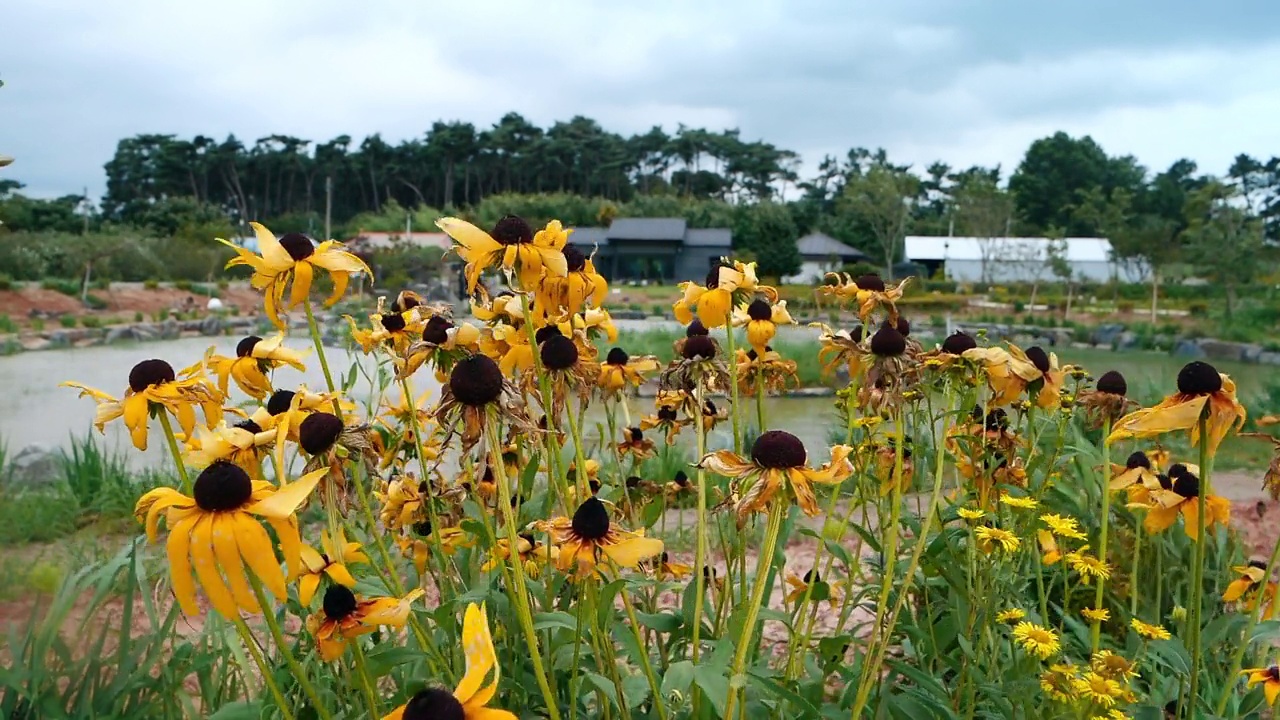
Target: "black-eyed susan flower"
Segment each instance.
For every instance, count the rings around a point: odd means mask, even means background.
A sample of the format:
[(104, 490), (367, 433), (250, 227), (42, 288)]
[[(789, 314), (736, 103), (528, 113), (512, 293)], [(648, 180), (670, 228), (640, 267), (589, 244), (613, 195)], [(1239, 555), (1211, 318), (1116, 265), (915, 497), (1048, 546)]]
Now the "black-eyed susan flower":
[[(383, 398), (383, 412), (375, 419), (375, 426), (382, 438), (383, 451), (380, 467), (386, 469), (402, 456), (407, 459), (416, 458), (420, 448), (425, 461), (434, 461), (440, 458), (442, 450), (435, 436), (435, 419), (424, 404), (429, 392), (424, 392), (415, 400), (403, 393), (394, 400)], [(420, 432), (421, 437), (415, 438), (414, 427)]]
[(1079, 393), (1076, 398), (1077, 404), (1085, 409), (1089, 427), (1100, 428), (1106, 422), (1114, 422), (1131, 406), (1137, 404), (1127, 398), (1127, 381), (1120, 372), (1112, 370), (1099, 377), (1093, 389)]
[(1014, 624), (1023, 620), (1026, 616), (1025, 610), (1016, 607), (1006, 609), (999, 612), (996, 617), (996, 621), (1003, 624)]
[[(914, 481), (914, 462), (912, 456), (912, 449), (909, 437), (903, 444), (901, 466), (898, 465), (898, 452), (896, 448), (896, 442), (891, 438), (888, 442), (875, 448), (873, 465), (875, 476), (880, 481), (879, 492), (881, 496), (888, 496), (893, 490), (896, 477), (899, 490), (904, 493), (910, 490)], [(895, 476), (895, 470), (900, 472)]]
[(660, 364), (655, 356), (631, 356), (621, 348), (614, 347), (606, 354), (605, 361), (601, 364), (597, 385), (605, 396), (613, 396), (629, 387), (637, 387), (644, 382), (644, 374), (659, 370)]
[[(408, 346), (403, 355), (396, 355), (393, 359), (396, 370), (397, 379), (407, 378), (429, 361), (434, 367), (436, 376), (443, 383), (447, 378), (447, 374), (458, 359), (482, 351), (482, 346), (485, 341), (481, 330), (467, 321), (456, 325), (446, 314), (439, 313), (430, 315), (422, 324), (420, 336)], [(515, 329), (510, 328), (514, 340)], [(420, 314), (422, 307), (416, 308)]]
[(542, 330), (552, 330), (539, 339), (538, 351), (544, 376), (540, 378), (531, 373), (524, 375), (525, 388), (528, 393), (539, 393), (541, 380), (549, 379), (552, 394), (552, 398), (540, 398), (544, 408), (549, 408), (549, 415), (553, 418), (561, 418), (565, 409), (568, 395), (571, 391), (577, 394), (580, 402), (585, 404), (591, 395), (600, 372), (599, 366), (582, 352), (576, 342), (562, 334), (553, 325)]
[(660, 390), (655, 399), (655, 413), (643, 417), (640, 422), (640, 429), (645, 430), (660, 429), (666, 432), (666, 445), (673, 445), (681, 429), (690, 422), (685, 417), (682, 411), (688, 401), (688, 395), (682, 391)]
[(633, 459), (638, 461), (654, 456), (656, 452), (654, 442), (644, 437), (643, 431), (638, 427), (624, 429), (623, 440), (617, 444), (616, 449), (620, 458), (630, 455)]
[(497, 323), (482, 330), (477, 344), (479, 352), (497, 362), (502, 373), (505, 377), (516, 378), (527, 374), (535, 367), (535, 347), (530, 342), (527, 332), (522, 328), (502, 323)]
[(261, 459), (270, 455), (278, 431), (274, 428), (264, 430), (252, 420), (243, 420), (230, 427), (222, 424), (212, 430), (197, 425), (194, 435), (187, 440), (186, 462), (193, 467), (202, 468), (218, 461), (229, 461), (241, 467), (255, 480), (262, 480)]
[[(385, 716), (381, 720), (518, 720), (513, 713), (488, 707), (498, 689), (500, 672), (484, 606), (469, 603), (464, 615), (461, 640), (467, 667), (462, 679), (452, 693), (440, 688), (428, 688), (417, 693), (406, 703)], [(492, 670), (492, 678), (486, 681)]]
[(335, 399), (344, 415), (355, 410), (355, 404), (336, 393), (318, 393), (307, 390), (305, 386), (300, 386), (297, 391), (287, 390), (277, 390), (271, 394), (266, 403), (253, 411), (248, 419), (261, 429), (277, 429), (291, 441), (297, 442), (297, 428), (305, 417), (315, 411), (333, 411)]
[(1218, 496), (1201, 497), (1201, 486), (1197, 468), (1176, 463), (1169, 468), (1170, 489), (1151, 490), (1152, 504), (1145, 517), (1144, 526), (1147, 532), (1154, 534), (1165, 530), (1174, 524), (1181, 513), (1185, 521), (1184, 526), (1187, 536), (1194, 540), (1198, 540), (1198, 509), (1201, 502), (1205, 504), (1205, 527), (1210, 530), (1214, 524), (1228, 525), (1230, 518), (1230, 501)]
[(974, 533), (977, 540), (977, 546), (983, 552), (988, 554), (998, 549), (1008, 553), (1016, 552), (1020, 547), (1021, 543), (1019, 538), (1010, 531), (996, 527), (983, 525), (975, 528)]
[(681, 355), (673, 359), (660, 375), (660, 383), (663, 387), (692, 389), (699, 383), (707, 390), (711, 392), (728, 389), (729, 376), (727, 367), (721, 358), (719, 344), (708, 335), (693, 335), (685, 337), (681, 350)]
[(195, 407), (201, 407), (208, 427), (216, 426), (222, 419), (222, 394), (213, 386), (200, 377), (178, 380), (172, 366), (164, 360), (150, 359), (138, 363), (130, 370), (127, 388), (122, 397), (118, 399), (100, 390), (75, 382), (65, 382), (60, 385), (78, 389), (81, 397), (89, 397), (97, 403), (94, 425), (101, 432), (105, 432), (105, 425), (117, 419), (123, 419), (135, 447), (145, 451), (147, 447), (149, 418), (156, 412), (163, 411), (172, 414), (186, 435), (191, 437), (196, 423)]
[(562, 571), (578, 570), (588, 572), (601, 565), (612, 564), (626, 568), (633, 568), (643, 561), (660, 555), (663, 550), (662, 540), (646, 537), (640, 532), (626, 531), (611, 522), (607, 508), (598, 498), (589, 497), (580, 504), (571, 518), (561, 517), (539, 522), (537, 527), (550, 535), (551, 542), (559, 551), (557, 566)]
[(1070, 663), (1055, 664), (1054, 664), (1040, 676), (1040, 686), (1045, 695), (1058, 703), (1070, 703), (1075, 700), (1077, 691), (1075, 683), (1078, 678), (1078, 669)]
[(745, 327), (748, 343), (759, 354), (763, 354), (776, 333), (778, 325), (795, 324), (786, 307), (786, 300), (773, 303), (763, 299), (757, 298), (733, 310), (732, 325), (736, 327)]
[(322, 609), (309, 616), (306, 621), (307, 630), (315, 639), (321, 659), (326, 662), (331, 662), (340, 658), (349, 641), (365, 634), (371, 633), (382, 627), (403, 628), (408, 619), (411, 603), (425, 592), (421, 589), (414, 589), (401, 598), (381, 597), (363, 599), (343, 584), (333, 584), (328, 586), (323, 596)]
[(1109, 490), (1114, 491), (1125, 490), (1130, 503), (1150, 504), (1150, 491), (1163, 487), (1159, 476), (1148, 453), (1135, 450), (1126, 460), (1124, 466), (1112, 464), (1112, 476), (1109, 482)]
[[(1022, 355), (1035, 367), (1039, 375), (1028, 383), (1027, 388), (1029, 394), (1036, 405), (1043, 409), (1060, 407), (1062, 390), (1065, 380), (1065, 371), (1059, 364), (1056, 354), (1047, 352), (1038, 346), (1030, 346)], [(1010, 352), (1013, 356), (1022, 351), (1010, 343)]]
[(863, 344), (865, 333), (864, 327), (859, 325), (851, 330), (834, 330), (819, 322), (810, 326), (820, 328), (818, 359), (824, 375), (830, 375), (836, 372), (843, 363), (850, 378), (861, 377), (864, 364), (868, 360), (869, 351)]
[(503, 399), (515, 397), (515, 390), (504, 377), (498, 365), (491, 359), (483, 355), (472, 355), (457, 362), (451, 370), (448, 383), (443, 386), (441, 398), (435, 412), (436, 421), (451, 434), (457, 424), (461, 424), (462, 448), (464, 452), (474, 446), (484, 431), (487, 412), (490, 408), (499, 410), (506, 420), (519, 428), (531, 431), (530, 423), (522, 408)]
[(197, 615), (196, 580), (204, 590), (215, 610), (229, 619), (242, 611), (256, 613), (260, 607), (243, 573), (248, 569), (279, 601), (287, 598), (286, 577), (277, 558), (275, 545), (258, 519), (267, 522), (275, 532), (290, 576), (301, 571), (301, 545), (295, 511), (311, 494), (323, 473), (312, 473), (277, 488), (266, 482), (255, 483), (241, 467), (221, 460), (205, 468), (193, 483), (193, 498), (166, 486), (149, 491), (139, 499), (134, 514), (145, 521), (148, 538), (153, 543), (157, 541), (159, 520), (164, 517), (168, 530), (166, 550), (175, 597), (186, 615)]
[(1228, 433), (1243, 426), (1247, 416), (1246, 409), (1237, 401), (1235, 384), (1227, 375), (1219, 373), (1211, 364), (1193, 360), (1180, 370), (1177, 379), (1177, 392), (1165, 398), (1154, 407), (1136, 410), (1117, 421), (1107, 442), (1111, 443), (1131, 437), (1146, 438), (1181, 430), (1190, 431), (1192, 445), (1200, 443), (1199, 424), (1203, 416), (1206, 424), (1208, 451), (1212, 456)]
[(397, 530), (414, 525), (426, 519), (427, 513), (425, 504), (428, 500), (429, 484), (409, 475), (401, 475), (389, 480), (383, 480), (379, 489), (374, 490), (374, 496), (381, 504), (379, 519), (388, 530)]
[(659, 580), (667, 580), (678, 581), (690, 576), (693, 569), (691, 565), (681, 563), (672, 558), (665, 550), (661, 555), (656, 568), (656, 575)]
[(228, 261), (226, 267), (247, 266), (252, 269), (251, 285), (264, 293), (265, 312), (275, 325), (283, 329), (285, 325), (279, 316), (278, 309), (287, 288), (291, 292), (283, 308), (287, 310), (302, 304), (308, 298), (316, 267), (327, 271), (333, 281), (333, 293), (323, 302), (327, 307), (334, 304), (345, 295), (351, 274), (362, 273), (373, 276), (365, 262), (355, 255), (342, 249), (342, 242), (327, 240), (317, 245), (308, 237), (299, 233), (288, 233), (278, 239), (264, 226), (258, 223), (250, 223), (257, 238), (260, 255), (219, 237), (220, 242), (234, 249), (237, 256)]
[(763, 295), (771, 304), (779, 300), (776, 289), (759, 283), (755, 263), (730, 262), (722, 258), (720, 265), (709, 272), (705, 287), (692, 282), (680, 283), (682, 297), (674, 304), (673, 309), (677, 321), (687, 325), (694, 319), (694, 312), (706, 328), (717, 328), (725, 326), (737, 300), (753, 298), (757, 294)]
[(816, 569), (811, 569), (802, 576), (788, 572), (785, 578), (787, 594), (784, 599), (786, 603), (793, 603), (801, 601), (808, 593), (810, 601), (817, 602), (827, 601), (833, 607), (841, 603), (840, 584), (824, 581)]
[(396, 357), (405, 357), (415, 336), (420, 336), (424, 328), (425, 322), (419, 320), (417, 309), (402, 311), (383, 310), (380, 297), (379, 310), (369, 316), (370, 325), (368, 329), (359, 327), (351, 316), (345, 317), (350, 327), (351, 338), (363, 353), (367, 354), (377, 349), (386, 347)]
[(962, 356), (981, 364), (985, 370), (992, 393), (989, 403), (994, 407), (1002, 407), (1013, 403), (1034, 380), (1043, 377), (1043, 373), (1031, 359), (1019, 349), (1011, 345), (1008, 349), (997, 347), (975, 348), (965, 351)]
[[(535, 578), (539, 577), (542, 568), (557, 559), (559, 554), (558, 548), (542, 543), (529, 534), (523, 533), (518, 536), (516, 541), (517, 555), (527, 576)], [(499, 563), (509, 561), (511, 555), (509, 539), (500, 536), (496, 541), (486, 561), (480, 569), (486, 573), (498, 567)]]
[(783, 393), (789, 386), (799, 386), (798, 363), (793, 360), (786, 360), (770, 346), (766, 346), (762, 355), (753, 348), (747, 350), (737, 349), (737, 358), (738, 389), (740, 394), (752, 397), (761, 390), (766, 393)]
[[(1248, 437), (1265, 440), (1273, 445), (1273, 455), (1265, 472), (1262, 483), (1262, 489), (1267, 491), (1273, 501), (1280, 500), (1280, 439), (1265, 433), (1252, 432), (1248, 433), (1240, 433), (1240, 437)], [(1269, 419), (1265, 417), (1257, 422), (1262, 427), (1262, 420)]]
[(1074, 681), (1077, 697), (1104, 708), (1109, 708), (1116, 704), (1124, 695), (1123, 689), (1119, 682), (1089, 670)]
[(459, 549), (473, 547), (476, 539), (457, 526), (434, 528), (429, 521), (425, 520), (412, 526), (410, 534), (402, 534), (396, 538), (396, 543), (403, 555), (411, 558), (419, 575), (425, 575), (429, 557), (438, 551), (447, 556), (453, 556)]
[(700, 419), (704, 430), (709, 433), (713, 431), (720, 423), (729, 419), (729, 413), (728, 409), (719, 407), (710, 399), (705, 399), (701, 408)]
[(587, 309), (583, 312), (574, 314), (556, 325), (566, 337), (583, 338), (592, 342), (598, 342), (604, 340), (611, 343), (616, 342), (618, 335), (618, 330), (607, 310), (601, 307)]
[[(301, 371), (305, 370), (301, 353), (283, 346), (283, 332), (267, 338), (248, 336), (236, 343), (235, 357), (224, 357), (210, 352), (202, 362), (216, 375), (218, 386), (224, 396), (229, 394), (229, 381), (234, 380), (237, 386), (247, 394), (260, 400), (271, 394), (273, 389), (269, 373), (276, 369), (287, 365)], [(183, 376), (190, 376), (200, 365), (183, 370)]]
[(854, 303), (861, 320), (866, 323), (874, 311), (881, 310), (896, 321), (897, 313), (896, 302), (901, 298), (910, 278), (903, 279), (897, 286), (889, 287), (879, 275), (871, 273), (854, 278), (849, 274), (828, 273), (826, 277), (827, 281), (821, 288), (823, 292)]
[(668, 499), (676, 499), (683, 495), (691, 492), (695, 489), (687, 475), (683, 470), (678, 470), (673, 477), (672, 481), (665, 484), (663, 491), (665, 495)]
[(569, 236), (559, 221), (553, 220), (543, 229), (535, 233), (526, 221), (516, 216), (509, 215), (498, 220), (491, 233), (487, 233), (474, 225), (461, 219), (449, 217), (438, 219), (436, 225), (454, 240), (454, 249), (466, 264), (465, 271), (469, 292), (474, 291), (481, 274), (489, 268), (499, 268), (509, 273), (518, 283), (520, 289), (528, 291), (535, 289), (542, 278), (562, 278), (567, 275), (568, 265), (562, 250)]
[[(321, 483), (334, 483), (339, 490), (347, 487), (346, 461), (362, 462), (368, 477), (375, 477), (382, 454), (380, 438), (367, 424), (348, 422), (329, 412), (315, 411), (305, 416), (297, 426), (296, 442), (306, 457), (305, 473), (321, 469), (326, 471)], [(284, 452), (289, 421), (287, 417), (278, 424), (276, 455), (278, 467), (285, 467)], [(345, 502), (345, 493), (337, 495), (339, 502)], [(301, 402), (295, 395), (294, 403)]]
[(1148, 624), (1134, 617), (1130, 623), (1131, 626), (1140, 637), (1149, 640), (1167, 640), (1171, 639), (1171, 635), (1167, 629), (1160, 625), (1156, 624)]
[(764, 511), (778, 493), (788, 490), (802, 510), (809, 516), (816, 516), (819, 510), (813, 484), (838, 484), (852, 475), (854, 469), (849, 457), (854, 449), (846, 445), (832, 445), (830, 462), (818, 469), (807, 468), (807, 453), (802, 442), (796, 436), (784, 431), (772, 430), (763, 433), (754, 440), (749, 460), (727, 450), (709, 453), (700, 460), (697, 466), (732, 479), (736, 483), (751, 483), (734, 506), (740, 521), (752, 514)]
[(1266, 582), (1266, 567), (1264, 562), (1252, 559), (1247, 565), (1233, 567), (1232, 570), (1239, 576), (1229, 584), (1223, 596), (1224, 602), (1235, 602), (1243, 600), (1246, 608), (1251, 612), (1258, 607), (1259, 602), (1264, 603), (1263, 619), (1269, 620), (1273, 618), (1277, 609), (1275, 599), (1278, 585), (1274, 582)]
[(1248, 676), (1247, 687), (1251, 688), (1255, 685), (1262, 683), (1267, 704), (1273, 706), (1280, 695), (1280, 668), (1276, 664), (1271, 666), (1246, 669), (1241, 671), (1241, 675)]
[(1043, 660), (1047, 659), (1058, 653), (1060, 649), (1060, 643), (1057, 634), (1049, 629), (1027, 621), (1022, 621), (1017, 624), (1012, 632), (1013, 639), (1024, 651)]
[(535, 286), (535, 309), (541, 317), (560, 317), (564, 314), (580, 313), (589, 307), (600, 307), (608, 293), (607, 281), (596, 271), (592, 259), (571, 243), (563, 246), (562, 251), (567, 272), (562, 276), (550, 274)]
[(337, 537), (333, 539), (327, 530), (321, 531), (321, 553), (305, 543), (301, 549), (301, 558), (303, 569), (298, 581), (299, 601), (304, 607), (308, 607), (322, 579), (327, 576), (330, 581), (352, 589), (356, 583), (347, 566), (353, 564), (369, 562), (359, 543), (347, 541), (340, 528)]

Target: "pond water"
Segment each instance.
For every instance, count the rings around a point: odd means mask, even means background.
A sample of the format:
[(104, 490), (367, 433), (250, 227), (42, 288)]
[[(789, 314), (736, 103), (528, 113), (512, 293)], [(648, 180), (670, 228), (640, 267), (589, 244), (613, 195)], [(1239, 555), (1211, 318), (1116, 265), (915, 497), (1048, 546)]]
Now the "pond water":
[[(191, 338), (142, 344), (34, 352), (0, 358), (0, 387), (6, 389), (0, 401), (0, 442), (12, 453), (32, 444), (66, 448), (72, 437), (81, 437), (93, 430), (94, 403), (71, 389), (58, 387), (63, 380), (75, 380), (116, 395), (124, 391), (129, 371), (135, 363), (148, 358), (164, 358), (179, 369), (197, 361), (211, 344), (222, 354), (233, 355), (236, 338), (213, 338)], [(1096, 375), (1111, 369), (1119, 369), (1129, 380), (1132, 395), (1148, 400), (1172, 391), (1182, 361), (1162, 354), (1069, 349), (1062, 352), (1062, 361), (1084, 365)], [(829, 430), (837, 422), (831, 398), (769, 398), (765, 413), (771, 428), (786, 429), (802, 438), (814, 458), (824, 456)], [(108, 425), (105, 439), (109, 447), (126, 451), (135, 466), (161, 464), (168, 458), (159, 427), (154, 425), (149, 449), (143, 456), (131, 450), (122, 423)], [(1233, 375), (1239, 384), (1241, 397), (1246, 403), (1260, 393), (1270, 368), (1234, 363), (1220, 363), (1220, 369)], [(301, 382), (316, 390), (326, 386), (319, 364), (311, 353), (305, 374), (287, 368), (277, 372), (278, 386), (291, 389)], [(348, 369), (354, 360), (371, 369), (373, 360), (329, 347), (326, 352), (335, 375)], [(414, 378), (415, 393), (428, 392), (428, 404), (434, 404), (440, 388), (430, 374), (423, 372)], [(729, 444), (729, 425), (725, 422), (708, 441), (712, 450)], [(633, 418), (652, 411), (651, 399), (633, 398), (630, 405)], [(361, 377), (353, 394), (358, 401), (372, 398), (371, 385)], [(755, 418), (754, 400), (744, 398), (743, 418)], [(605, 421), (598, 411), (588, 414), (589, 428)], [(305, 337), (292, 342), (293, 347), (305, 347)], [(398, 392), (392, 387), (391, 396), (398, 399)], [(236, 391), (237, 400), (245, 397)]]

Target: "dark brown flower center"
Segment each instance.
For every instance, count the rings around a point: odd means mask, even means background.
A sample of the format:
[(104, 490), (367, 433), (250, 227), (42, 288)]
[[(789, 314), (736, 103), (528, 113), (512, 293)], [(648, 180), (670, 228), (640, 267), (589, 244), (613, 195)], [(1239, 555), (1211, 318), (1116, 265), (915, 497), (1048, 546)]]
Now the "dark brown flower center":
[(942, 350), (947, 353), (954, 355), (961, 355), (966, 351), (977, 347), (976, 339), (970, 335), (962, 331), (958, 330), (945, 339), (942, 345)]
[(326, 589), (323, 599), (323, 609), (326, 616), (329, 620), (340, 621), (351, 615), (356, 609), (358, 604), (354, 593), (346, 587), (336, 583), (331, 585)]
[(796, 436), (784, 431), (772, 430), (760, 435), (754, 442), (751, 453), (752, 460), (758, 465), (765, 468), (782, 469), (803, 467), (806, 462), (807, 454), (803, 444)]
[(906, 349), (906, 338), (894, 327), (882, 326), (871, 338), (870, 348), (873, 354), (882, 357), (894, 357), (902, 355)]
[(1126, 460), (1126, 469), (1145, 468), (1150, 470), (1151, 466), (1149, 457), (1143, 452), (1139, 451), (1134, 451)]
[(413, 525), (412, 528), (415, 533), (422, 537), (430, 536), (432, 530), (432, 526), (430, 520), (424, 520)]
[(866, 336), (866, 329), (863, 325), (859, 324), (852, 327), (849, 332), (850, 338), (856, 342), (861, 342)]
[(236, 353), (237, 357), (250, 357), (255, 346), (263, 339), (258, 336), (248, 336), (239, 341), (236, 347)]
[(643, 481), (641, 477), (632, 475), (625, 479), (625, 487), (629, 490), (636, 489)]
[(142, 392), (152, 386), (172, 382), (176, 379), (174, 368), (167, 362), (159, 359), (149, 359), (138, 363), (131, 369), (128, 380), (130, 388), (135, 392)]
[(1269, 682), (1280, 682), (1280, 666), (1272, 665), (1266, 669), (1266, 674)]
[(236, 423), (233, 427), (245, 430), (254, 434), (262, 433), (261, 425), (250, 419)]
[(266, 407), (267, 411), (274, 417), (288, 411), (296, 394), (292, 391), (286, 390), (279, 390), (274, 392), (268, 400)]
[(812, 569), (804, 574), (803, 581), (807, 584), (817, 582), (821, 582), (820, 574), (816, 570)]
[(218, 512), (235, 510), (244, 506), (249, 500), (252, 494), (252, 481), (244, 470), (231, 462), (217, 461), (205, 468), (196, 479), (193, 485), (193, 494), (195, 502), (200, 509), (207, 512)]
[(463, 404), (475, 407), (486, 405), (498, 399), (502, 391), (503, 381), (501, 370), (493, 360), (483, 355), (472, 355), (457, 362), (450, 374), (449, 386), (455, 398)]
[(1027, 359), (1042, 373), (1048, 372), (1050, 368), (1050, 360), (1046, 352), (1040, 346), (1033, 346), (1028, 348), (1025, 352)]
[(1096, 384), (1096, 389), (1100, 392), (1108, 393), (1113, 395), (1124, 396), (1127, 392), (1127, 383), (1123, 375), (1117, 371), (1113, 370), (1105, 373), (1099, 378)]
[(568, 272), (580, 272), (584, 270), (587, 259), (586, 255), (574, 245), (570, 244), (565, 246), (562, 252), (566, 260)]
[(709, 331), (700, 319), (694, 318), (686, 328), (686, 337), (705, 336), (709, 336)]
[(311, 239), (305, 235), (300, 233), (288, 233), (281, 237), (279, 241), (280, 244), (295, 262), (304, 260), (309, 257), (314, 253), (315, 247)]
[(1249, 566), (1257, 569), (1264, 570), (1266, 569), (1266, 564), (1264, 561), (1257, 559), (1251, 559), (1248, 563)]
[(719, 273), (721, 268), (732, 268), (731, 264), (727, 263), (723, 260), (718, 260), (708, 273), (705, 280), (705, 286), (709, 289), (717, 288), (719, 284)]
[(884, 280), (877, 274), (866, 274), (856, 278), (855, 283), (859, 290), (867, 290), (877, 292), (883, 292), (887, 289)]
[(533, 239), (533, 231), (525, 220), (517, 216), (507, 215), (500, 219), (495, 225), (491, 234), (491, 238), (504, 245), (511, 245), (531, 243)]
[(1181, 463), (1176, 463), (1171, 465), (1168, 471), (1168, 475), (1172, 478), (1176, 478), (1189, 473), (1189, 470), (1185, 464)]
[(1172, 490), (1178, 495), (1184, 498), (1192, 498), (1199, 497), (1200, 493), (1200, 479), (1188, 471), (1184, 471), (1184, 473), (1173, 478)]
[(390, 332), (399, 332), (404, 330), (406, 326), (406, 322), (403, 316), (397, 312), (384, 313), (380, 317), (380, 322), (384, 329)]
[(597, 497), (588, 497), (576, 510), (571, 521), (572, 530), (580, 538), (588, 540), (600, 540), (607, 536), (610, 528), (610, 522), (607, 510), (602, 502)]
[(1163, 473), (1157, 474), (1157, 479), (1162, 489), (1167, 490), (1171, 490), (1173, 486), (1173, 482), (1169, 475)]
[(708, 335), (695, 335), (686, 338), (682, 351), (682, 356), (688, 360), (706, 360), (713, 359), (717, 353), (716, 343)]
[(1185, 365), (1179, 372), (1177, 379), (1177, 387), (1180, 393), (1188, 395), (1205, 395), (1217, 392), (1222, 389), (1222, 379), (1215, 367), (1202, 361), (1194, 361)]
[(882, 326), (892, 327), (905, 337), (909, 337), (911, 330), (911, 326), (909, 321), (903, 316), (899, 316), (895, 324), (890, 324), (888, 320), (885, 320), (882, 324)]
[(678, 420), (678, 414), (676, 408), (666, 407), (665, 406), (658, 409), (657, 416), (660, 421), (670, 423)]
[(772, 319), (772, 309), (767, 301), (760, 299), (756, 299), (748, 305), (747, 312), (748, 316), (753, 320), (760, 321)]
[(675, 484), (681, 487), (687, 487), (689, 484), (689, 479), (686, 473), (682, 470), (678, 470), (675, 474), (673, 480)]
[(430, 318), (424, 327), (422, 334), (422, 338), (424, 341), (438, 346), (446, 343), (448, 339), (448, 331), (454, 327), (454, 324), (444, 317), (436, 315)]
[(535, 335), (535, 343), (540, 345), (553, 337), (564, 337), (558, 326), (554, 325), (548, 325), (536, 330)]
[(540, 347), (540, 355), (543, 366), (550, 370), (565, 370), (574, 366), (579, 358), (579, 352), (575, 343), (562, 335), (557, 334), (552, 336), (542, 343)]
[(400, 292), (393, 304), (392, 309), (397, 312), (403, 312), (418, 306), (421, 304), (421, 298), (415, 293), (409, 290), (405, 290)]
[(331, 413), (321, 412), (315, 412), (303, 419), (298, 428), (299, 444), (305, 452), (311, 455), (318, 455), (330, 449), (338, 439), (343, 430), (343, 423), (341, 419)]
[(606, 356), (606, 363), (610, 365), (623, 366), (629, 362), (629, 356), (622, 348), (615, 347), (610, 350)]
[(641, 443), (644, 439), (642, 430), (638, 427), (633, 427), (628, 429), (631, 442), (636, 443)]

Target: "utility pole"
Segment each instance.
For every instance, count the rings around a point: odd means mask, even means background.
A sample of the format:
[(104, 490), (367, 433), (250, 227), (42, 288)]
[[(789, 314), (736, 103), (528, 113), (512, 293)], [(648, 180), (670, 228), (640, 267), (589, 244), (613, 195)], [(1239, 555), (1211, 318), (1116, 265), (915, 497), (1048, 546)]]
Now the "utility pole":
[(82, 234), (87, 235), (89, 228), (89, 219), (91, 204), (88, 197), (87, 185), (83, 190), (81, 205), (81, 208), (83, 212), (83, 225)]
[(331, 234), (331, 208), (333, 183), (331, 174), (325, 178), (325, 212), (324, 235), (324, 240), (332, 239)]

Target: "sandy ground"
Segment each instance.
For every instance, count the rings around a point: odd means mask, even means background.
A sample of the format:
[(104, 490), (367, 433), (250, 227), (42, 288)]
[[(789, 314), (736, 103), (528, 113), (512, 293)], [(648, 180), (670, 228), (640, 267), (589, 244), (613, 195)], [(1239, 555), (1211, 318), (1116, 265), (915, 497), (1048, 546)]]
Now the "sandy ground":
[[(177, 310), (194, 309), (203, 312), (208, 299), (192, 292), (170, 287), (147, 289), (140, 283), (116, 283), (108, 290), (92, 289), (91, 293), (108, 303), (104, 310), (91, 310), (81, 303), (78, 297), (72, 297), (57, 291), (33, 287), (17, 290), (0, 291), (0, 315), (6, 315), (19, 326), (28, 326), (33, 313), (53, 318), (68, 314), (77, 317), (97, 316), (107, 320), (118, 320), (132, 322), (136, 313), (143, 313), (145, 320), (152, 320), (154, 315), (163, 310)], [(261, 295), (244, 284), (234, 284), (218, 292), (225, 309), (236, 307), (242, 312), (254, 312), (261, 306)]]

